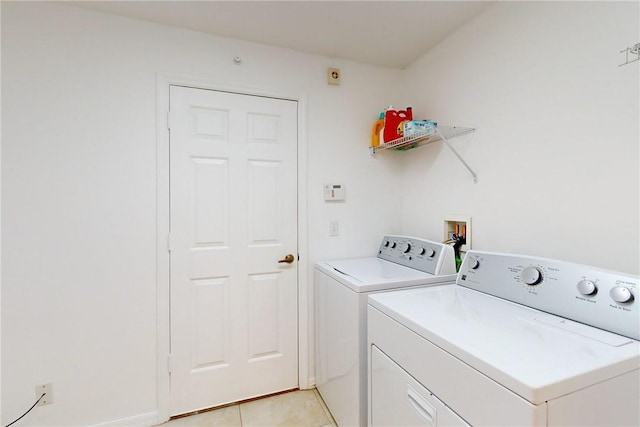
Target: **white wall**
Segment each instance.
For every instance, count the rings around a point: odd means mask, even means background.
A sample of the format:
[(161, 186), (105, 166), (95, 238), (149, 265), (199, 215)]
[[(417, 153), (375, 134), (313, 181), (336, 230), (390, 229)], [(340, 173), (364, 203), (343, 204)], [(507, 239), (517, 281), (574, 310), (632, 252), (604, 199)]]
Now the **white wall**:
[[(496, 4), (403, 72), (209, 36), (49, 3), (2, 3), (2, 423), (10, 422), (34, 402), (34, 385), (53, 381), (56, 403), (33, 411), (20, 425), (84, 425), (152, 415), (156, 412), (156, 73), (181, 74), (226, 85), (254, 87), (275, 92), (300, 93), (307, 98), (307, 171), (309, 264), (319, 258), (370, 255), (383, 234), (400, 232), (439, 238), (445, 214), (472, 214), (475, 248), (563, 258), (638, 273), (638, 63), (619, 68), (620, 50), (638, 41), (638, 7), (635, 3), (513, 2)], [(379, 110), (389, 103), (402, 106), (412, 103), (417, 114), (446, 123), (478, 127), (472, 142), (455, 144), (479, 175), (478, 185), (441, 143), (410, 151), (368, 156), (369, 130)], [(347, 186), (347, 202), (332, 204), (322, 201), (322, 183), (339, 182)], [(326, 86), (325, 71), (329, 65), (342, 68), (342, 86)], [(340, 220), (341, 237), (328, 237), (329, 220)], [(243, 57), (243, 66), (232, 64), (235, 55)], [(397, 82), (408, 85), (402, 94)]]
[[(1, 165), (2, 149), (2, 119), (1, 121), (2, 113), (2, 106), (0, 101), (0, 189), (2, 188), (2, 169)], [(0, 340), (0, 403), (2, 400), (2, 351), (1, 338)], [(2, 227), (0, 226), (0, 278), (2, 277)], [(1, 47), (2, 35), (1, 27), (2, 17), (2, 7), (0, 4), (0, 45)], [(2, 59), (0, 54), (0, 82), (2, 78)], [(1, 225), (2, 219), (2, 208), (1, 196), (0, 198), (0, 223)], [(1, 286), (2, 280), (0, 279), (0, 314), (1, 312), (1, 295), (2, 291)], [(1, 337), (2, 323), (2, 319), (0, 315), (0, 337)], [(0, 404), (0, 420), (2, 420), (2, 409)], [(2, 90), (0, 85), (0, 100), (3, 98), (1, 94)]]
[(442, 220), (449, 214), (472, 215), (474, 248), (527, 254), (561, 259), (637, 274), (639, 270), (639, 62), (618, 68), (625, 58), (619, 51), (639, 41), (639, 2), (498, 2), (412, 65), (404, 75), (408, 96), (413, 95), (414, 112), (446, 124), (477, 127), (473, 140), (454, 140), (453, 144), (478, 174), (479, 182), (474, 184), (470, 175), (447, 148), (439, 143), (405, 153), (403, 233), (419, 235), (442, 235)]
[[(392, 93), (398, 93), (398, 71), (231, 40), (97, 13), (53, 3), (2, 2), (2, 249), (2, 425), (21, 415), (35, 400), (34, 385), (53, 381), (55, 404), (36, 409), (17, 425), (86, 425), (118, 420), (147, 422), (156, 412), (156, 73), (179, 74), (223, 85), (250, 87), (278, 93), (300, 93), (307, 101), (306, 140), (308, 156), (308, 196), (309, 250), (308, 265), (318, 258), (371, 253), (388, 229), (402, 195), (394, 190), (398, 174), (393, 161), (380, 162), (368, 156), (369, 128)], [(347, 185), (347, 202), (329, 205), (322, 200), (322, 183), (335, 181)], [(327, 86), (326, 67), (342, 68), (342, 86)], [(328, 238), (328, 220), (340, 220), (341, 237)], [(244, 58), (241, 67), (232, 62), (236, 54)]]

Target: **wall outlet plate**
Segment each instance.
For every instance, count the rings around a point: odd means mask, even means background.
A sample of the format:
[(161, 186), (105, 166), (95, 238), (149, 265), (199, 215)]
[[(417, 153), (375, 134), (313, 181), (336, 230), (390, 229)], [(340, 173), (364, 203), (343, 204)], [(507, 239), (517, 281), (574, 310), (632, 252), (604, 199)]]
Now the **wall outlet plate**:
[[(53, 403), (53, 388), (52, 383), (46, 383), (48, 384), (43, 384), (35, 386), (36, 398), (40, 399), (37, 406), (41, 406), (46, 405)], [(44, 394), (45, 394), (41, 400), (40, 397)]]
[(460, 249), (461, 252), (466, 252), (472, 248), (472, 238), (471, 217), (464, 215), (448, 215), (444, 222), (444, 230), (443, 241), (451, 240), (454, 234), (465, 236), (466, 244), (462, 245)]

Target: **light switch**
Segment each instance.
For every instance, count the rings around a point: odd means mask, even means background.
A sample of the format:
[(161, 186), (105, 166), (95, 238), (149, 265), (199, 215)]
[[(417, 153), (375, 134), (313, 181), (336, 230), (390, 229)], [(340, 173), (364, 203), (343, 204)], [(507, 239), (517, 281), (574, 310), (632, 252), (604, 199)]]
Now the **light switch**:
[(324, 201), (344, 201), (346, 197), (345, 185), (341, 184), (324, 184)]
[(335, 220), (329, 222), (329, 235), (330, 237), (334, 237), (339, 236), (339, 222)]

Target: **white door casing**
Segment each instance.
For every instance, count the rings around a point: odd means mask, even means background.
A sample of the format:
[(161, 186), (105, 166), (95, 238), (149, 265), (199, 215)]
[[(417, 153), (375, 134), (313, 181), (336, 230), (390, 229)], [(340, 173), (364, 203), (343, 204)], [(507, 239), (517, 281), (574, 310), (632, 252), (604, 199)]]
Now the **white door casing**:
[[(298, 386), (297, 190), (297, 101), (286, 100), (217, 91), (170, 86), (171, 129), (170, 133), (171, 367), (170, 415), (178, 414), (292, 388)], [(292, 264), (277, 262), (290, 253), (295, 256)]]

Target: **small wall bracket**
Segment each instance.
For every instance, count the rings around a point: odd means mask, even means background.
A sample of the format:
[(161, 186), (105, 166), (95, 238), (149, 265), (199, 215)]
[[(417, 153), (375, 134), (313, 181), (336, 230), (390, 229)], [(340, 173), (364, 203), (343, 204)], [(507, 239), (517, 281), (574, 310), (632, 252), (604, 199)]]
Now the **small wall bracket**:
[(621, 64), (619, 64), (619, 66), (623, 66), (640, 60), (640, 43), (636, 43), (635, 45), (627, 47), (627, 48), (619, 52), (625, 54), (625, 62)]

